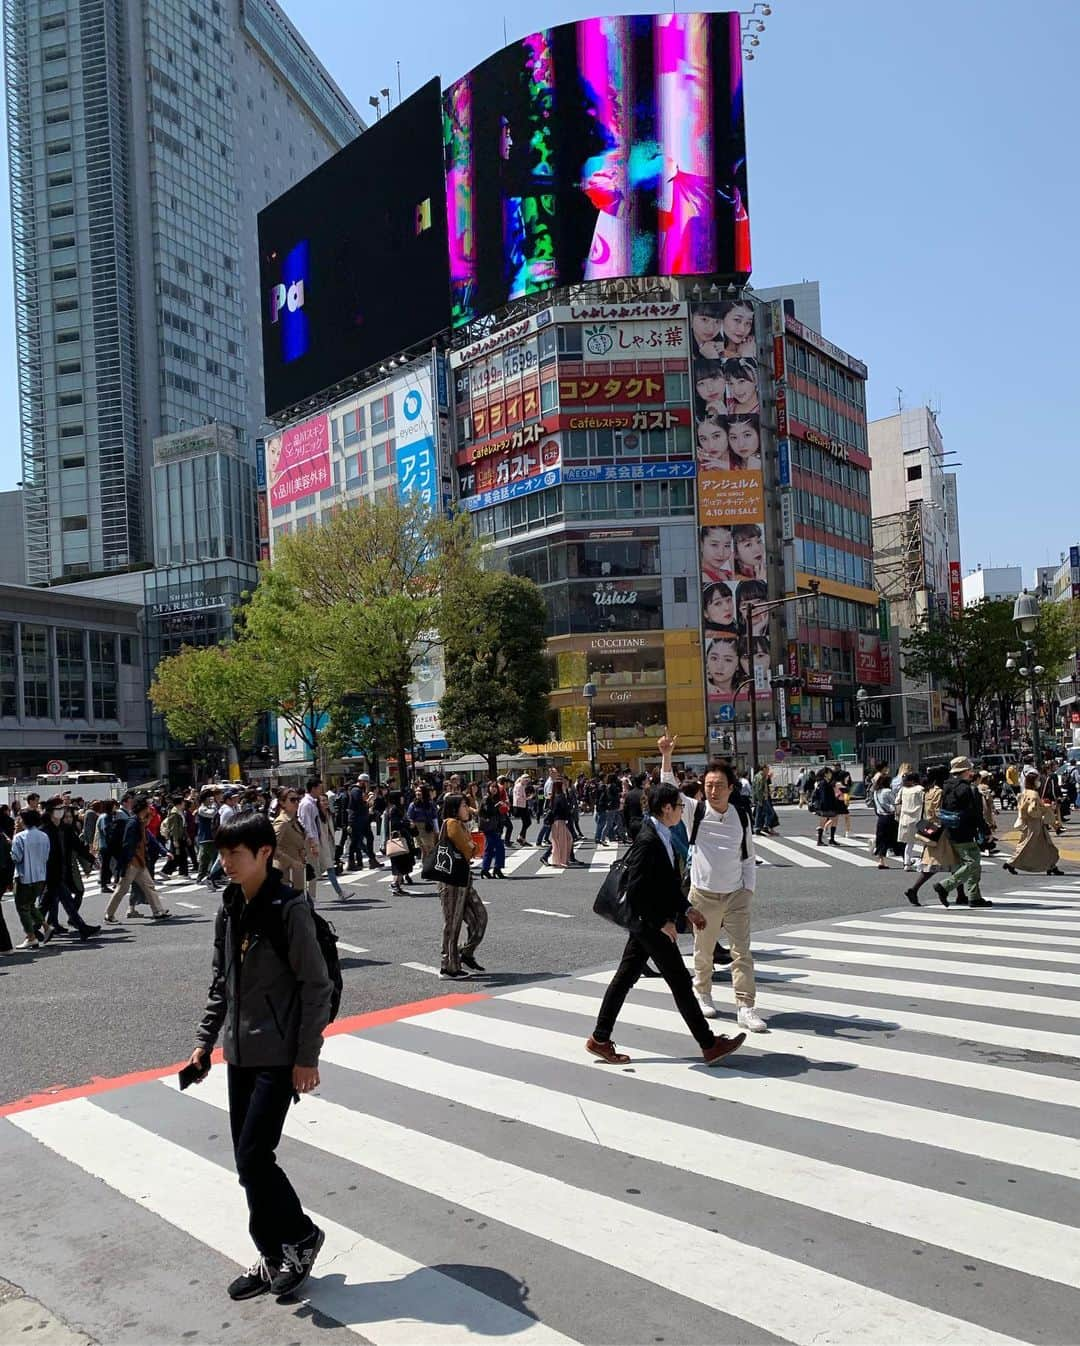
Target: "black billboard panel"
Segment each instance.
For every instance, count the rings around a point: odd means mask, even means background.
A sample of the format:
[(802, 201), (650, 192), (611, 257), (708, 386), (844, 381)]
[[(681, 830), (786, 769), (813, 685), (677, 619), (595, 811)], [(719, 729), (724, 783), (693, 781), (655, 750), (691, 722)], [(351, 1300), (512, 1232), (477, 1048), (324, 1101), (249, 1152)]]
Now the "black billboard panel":
[(434, 79), (258, 214), (266, 412), (275, 414), (446, 328), (449, 321), (449, 289), (439, 80)]

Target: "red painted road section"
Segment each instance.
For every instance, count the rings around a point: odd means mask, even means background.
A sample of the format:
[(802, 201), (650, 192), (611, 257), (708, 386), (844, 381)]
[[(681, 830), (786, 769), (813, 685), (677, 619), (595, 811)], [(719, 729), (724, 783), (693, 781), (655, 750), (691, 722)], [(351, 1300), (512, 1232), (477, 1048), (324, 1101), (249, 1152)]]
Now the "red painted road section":
[[(58, 1086), (0, 1106), (0, 1118), (62, 1101), (87, 1097), (163, 1078), (179, 1071), (184, 1062), (114, 1077), (96, 1078), (83, 1085), (65, 1088)], [(328, 1026), (325, 1036), (357, 1032), (445, 1008), (453, 1008), (490, 998), (487, 993), (453, 994), (390, 1007), (340, 1020)], [(213, 1052), (212, 1061), (218, 1065), (222, 1060), (221, 1050)]]

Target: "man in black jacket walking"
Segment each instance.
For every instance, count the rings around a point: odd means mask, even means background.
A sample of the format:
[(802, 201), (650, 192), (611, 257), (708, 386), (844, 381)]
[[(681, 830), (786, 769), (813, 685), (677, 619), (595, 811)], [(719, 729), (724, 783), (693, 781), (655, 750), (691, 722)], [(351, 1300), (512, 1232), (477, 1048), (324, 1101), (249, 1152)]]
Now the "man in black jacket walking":
[(683, 915), (692, 926), (705, 925), (704, 917), (688, 904), (682, 889), (669, 832), (682, 818), (682, 797), (676, 786), (661, 783), (648, 793), (649, 817), (644, 820), (628, 854), (626, 894), (635, 919), (617, 971), (604, 996), (594, 1031), (585, 1048), (607, 1064), (626, 1064), (631, 1058), (617, 1051), (611, 1037), (618, 1014), (650, 957), (671, 989), (676, 1005), (700, 1048), (706, 1064), (713, 1065), (738, 1048), (745, 1039), (745, 1032), (730, 1038), (712, 1033), (694, 994), (691, 978), (677, 945), (676, 921)]
[(316, 935), (311, 906), (306, 897), (287, 886), (271, 863), (277, 839), (272, 824), (259, 812), (228, 822), (215, 839), (229, 880), (215, 924), (213, 974), (206, 1006), (189, 1064), (205, 1077), (217, 1037), (224, 1027), (224, 1055), (228, 1071), (229, 1112), (237, 1173), (248, 1201), (250, 1233), (260, 1255), (252, 1267), (228, 1286), (229, 1295), (238, 1301), (269, 1292), (279, 1296), (293, 1294), (307, 1278), (326, 1235), (309, 1219), (275, 1155), (290, 1103), (319, 1085), (318, 1063), (323, 1032), (329, 1020), (333, 986)]
[(973, 785), (974, 765), (968, 757), (955, 757), (950, 764), (950, 775), (943, 788), (940, 810), (940, 818), (960, 862), (943, 881), (934, 883), (933, 888), (943, 906), (948, 906), (948, 895), (962, 885), (968, 889), (968, 907), (987, 907), (993, 904), (982, 897), (980, 889), (981, 861), (978, 838), (984, 824), (984, 818), (981, 797)]

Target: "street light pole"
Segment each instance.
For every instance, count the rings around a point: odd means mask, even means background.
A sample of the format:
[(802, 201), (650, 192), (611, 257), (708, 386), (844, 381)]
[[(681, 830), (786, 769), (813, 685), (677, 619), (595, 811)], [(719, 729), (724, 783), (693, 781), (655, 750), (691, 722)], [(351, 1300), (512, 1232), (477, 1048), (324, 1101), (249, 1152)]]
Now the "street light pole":
[(597, 686), (591, 681), (587, 681), (583, 688), (582, 694), (586, 704), (587, 715), (586, 736), (587, 741), (586, 745), (589, 758), (591, 776), (595, 781), (597, 773), (595, 726), (593, 721), (592, 710), (594, 700), (597, 694)]
[(1035, 646), (1032, 638), (1038, 625), (1039, 605), (1037, 597), (1025, 590), (1018, 596), (1014, 605), (1013, 620), (1020, 635), (1024, 638), (1020, 657), (1024, 662), (1017, 668), (1017, 656), (1011, 654), (1006, 661), (1006, 669), (1016, 671), (1027, 680), (1031, 699), (1031, 736), (1036, 768), (1041, 768), (1041, 741), (1038, 712), (1037, 678), (1045, 674), (1045, 668), (1035, 663)]
[[(818, 597), (820, 585), (819, 581), (813, 579), (809, 584), (809, 593), (792, 595), (779, 599), (765, 602), (747, 604), (747, 617), (748, 647), (752, 652), (753, 644), (754, 619), (759, 612), (766, 612), (792, 604), (802, 603)], [(753, 657), (751, 652), (750, 682), (754, 683), (750, 696), (751, 748), (751, 775), (756, 774), (759, 767), (758, 733), (756, 697), (757, 690), (754, 678)]]

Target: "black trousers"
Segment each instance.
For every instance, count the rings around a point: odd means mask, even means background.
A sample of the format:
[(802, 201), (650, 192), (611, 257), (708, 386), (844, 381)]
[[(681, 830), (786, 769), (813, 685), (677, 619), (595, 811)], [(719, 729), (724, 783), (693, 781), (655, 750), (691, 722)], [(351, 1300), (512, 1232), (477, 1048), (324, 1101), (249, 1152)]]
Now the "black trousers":
[(529, 827), (532, 825), (533, 819), (532, 813), (528, 807), (514, 808), (511, 815), (517, 818), (519, 825), (519, 838), (525, 841)]
[(372, 828), (370, 818), (365, 819), (354, 816), (350, 821), (349, 866), (353, 868), (362, 868), (363, 853), (365, 852), (371, 865), (375, 865), (375, 855)]
[(702, 1049), (711, 1046), (716, 1040), (694, 995), (691, 976), (683, 960), (677, 944), (661, 931), (645, 928), (629, 937), (619, 966), (603, 998), (593, 1037), (598, 1042), (609, 1042), (616, 1020), (630, 991), (639, 978), (647, 962), (651, 958), (669, 986), (679, 1011), (696, 1041)]
[(241, 1067), (227, 1066), (230, 1122), (238, 1177), (248, 1202), (250, 1235), (259, 1252), (277, 1265), (281, 1263), (283, 1243), (295, 1244), (310, 1234), (314, 1227), (284, 1171), (277, 1165), (275, 1153), (293, 1095), (291, 1067)]

